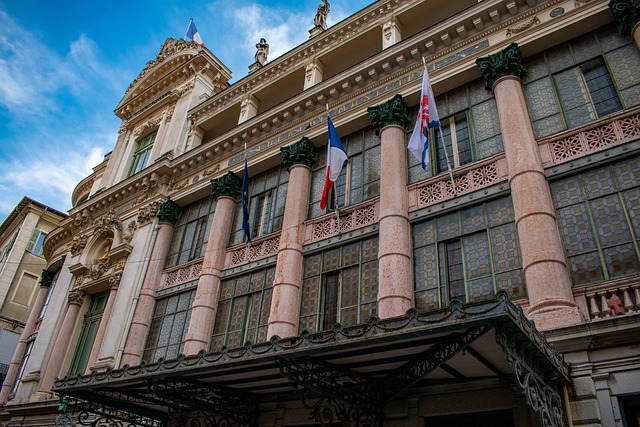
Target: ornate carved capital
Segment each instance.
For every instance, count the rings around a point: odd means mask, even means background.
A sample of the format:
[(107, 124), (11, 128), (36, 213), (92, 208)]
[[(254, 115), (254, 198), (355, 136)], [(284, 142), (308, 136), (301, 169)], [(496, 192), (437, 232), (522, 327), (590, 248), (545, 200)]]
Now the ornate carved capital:
[(303, 137), (302, 139), (295, 143), (288, 146), (281, 147), (281, 155), (283, 159), (283, 162), (287, 168), (289, 168), (295, 165), (305, 165), (312, 168), (316, 161), (316, 151), (315, 147), (307, 137)]
[(73, 240), (71, 245), (70, 250), (72, 256), (77, 256), (82, 252), (85, 247), (87, 243), (88, 237), (87, 235), (77, 235), (73, 237)]
[(78, 289), (74, 289), (69, 292), (68, 299), (68, 303), (71, 304), (81, 305), (83, 302), (84, 296), (84, 292)]
[(618, 22), (621, 34), (631, 35), (631, 31), (640, 21), (640, 0), (610, 0), (609, 6)]
[(139, 208), (137, 220), (139, 225), (143, 226), (147, 224), (151, 221), (153, 216), (157, 214), (161, 203), (158, 201), (154, 201), (147, 205)]
[(216, 199), (221, 196), (229, 197), (235, 199), (239, 196), (241, 189), (242, 180), (232, 172), (228, 172), (228, 173), (221, 177), (216, 179), (211, 180), (212, 196)]
[(179, 219), (181, 211), (181, 207), (169, 199), (160, 205), (157, 215), (160, 223), (168, 223), (172, 225), (175, 225)]
[(109, 285), (111, 289), (117, 289), (119, 286), (122, 276), (122, 272), (115, 272), (109, 279)]
[(53, 280), (54, 274), (54, 272), (44, 269), (43, 268), (40, 278), (40, 286), (43, 287), (49, 288), (51, 285)]
[(494, 54), (476, 59), (476, 63), (487, 83), (485, 86), (487, 90), (492, 90), (493, 86), (498, 79), (507, 76), (513, 76), (521, 78), (526, 74), (526, 70), (522, 63), (520, 53), (519, 54), (517, 43), (511, 43), (508, 47)]
[(387, 102), (378, 105), (368, 107), (369, 117), (373, 125), (376, 129), (376, 134), (379, 135), (381, 130), (386, 126), (395, 125), (405, 128), (409, 123), (408, 109), (406, 103), (404, 102), (401, 94), (397, 94)]

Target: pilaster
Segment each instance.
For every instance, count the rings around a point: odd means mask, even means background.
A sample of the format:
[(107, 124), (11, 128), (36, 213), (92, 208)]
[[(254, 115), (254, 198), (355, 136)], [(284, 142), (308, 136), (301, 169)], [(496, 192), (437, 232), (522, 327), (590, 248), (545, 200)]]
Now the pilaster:
[(309, 203), (309, 192), (311, 180), (311, 169), (316, 161), (316, 149), (308, 138), (304, 137), (294, 144), (280, 148), (284, 164), (288, 167), (290, 175), (287, 194), (275, 275), (268, 327), (268, 337), (274, 336), (287, 337), (297, 335), (298, 331), (298, 318), (301, 296), (303, 269), (304, 224)]
[(379, 318), (386, 318), (404, 315), (409, 308), (413, 307), (413, 289), (410, 227), (408, 217), (407, 167), (405, 133), (405, 128), (409, 124), (408, 109), (400, 93), (385, 103), (368, 108), (370, 119), (381, 139), (380, 196), (378, 266), (379, 270), (378, 313)]

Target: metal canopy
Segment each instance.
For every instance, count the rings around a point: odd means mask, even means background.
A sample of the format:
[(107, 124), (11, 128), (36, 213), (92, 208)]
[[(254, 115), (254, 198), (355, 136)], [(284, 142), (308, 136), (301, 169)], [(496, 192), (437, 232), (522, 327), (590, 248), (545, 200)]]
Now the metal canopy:
[(539, 414), (544, 426), (564, 426), (564, 415), (560, 387), (569, 382), (569, 366), (502, 291), (493, 301), (464, 305), (454, 301), (448, 309), (418, 314), (412, 310), (402, 317), (382, 320), (373, 317), (368, 323), (352, 327), (335, 326), (332, 330), (312, 334), (304, 330), (300, 336), (283, 339), (276, 337), (267, 342), (229, 349), (166, 360), (57, 380), (53, 390), (68, 398), (70, 407), (80, 412), (84, 424), (98, 425), (107, 421), (125, 426), (131, 424), (153, 427), (165, 425), (169, 419), (196, 419), (208, 426), (257, 426), (259, 404), (275, 401), (278, 396), (285, 399), (301, 398), (310, 411), (310, 417), (322, 424), (340, 422), (344, 425), (365, 426), (382, 426), (384, 404), (414, 386), (495, 378), (513, 378), (523, 391), (531, 408)]

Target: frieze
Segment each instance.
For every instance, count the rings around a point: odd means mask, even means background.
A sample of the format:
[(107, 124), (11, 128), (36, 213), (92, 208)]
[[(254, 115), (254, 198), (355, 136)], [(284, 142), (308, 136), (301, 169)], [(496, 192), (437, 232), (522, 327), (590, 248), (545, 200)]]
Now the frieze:
[(520, 33), (527, 30), (527, 29), (531, 28), (535, 25), (539, 25), (541, 23), (540, 19), (536, 16), (535, 16), (523, 24), (520, 25), (515, 27), (509, 28), (506, 33), (506, 37), (511, 37), (512, 35)]

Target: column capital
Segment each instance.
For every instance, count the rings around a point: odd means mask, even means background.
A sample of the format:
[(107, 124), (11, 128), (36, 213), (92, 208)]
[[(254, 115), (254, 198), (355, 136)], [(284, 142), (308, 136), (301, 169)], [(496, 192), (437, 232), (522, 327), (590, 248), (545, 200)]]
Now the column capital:
[(47, 288), (51, 286), (53, 279), (55, 273), (51, 271), (44, 269), (43, 268), (40, 278), (40, 287)]
[(312, 168), (316, 161), (316, 150), (314, 146), (307, 137), (303, 137), (302, 139), (293, 144), (287, 146), (281, 147), (281, 154), (284, 164), (288, 169), (295, 165), (304, 165)]
[(68, 303), (71, 304), (82, 305), (83, 301), (85, 295), (84, 292), (78, 289), (74, 289), (69, 292), (68, 299)]
[(160, 223), (167, 223), (173, 225), (175, 225), (179, 219), (181, 211), (181, 207), (174, 202), (168, 199), (168, 200), (161, 204), (158, 211), (157, 215)]
[(620, 29), (621, 34), (631, 35), (633, 29), (640, 21), (640, 0), (611, 0), (608, 5), (617, 21)]
[(405, 128), (410, 122), (406, 103), (404, 102), (401, 94), (397, 94), (387, 102), (374, 106), (368, 107), (369, 117), (376, 130), (376, 134), (379, 135), (381, 130), (386, 126), (395, 125)]
[(240, 195), (241, 189), (242, 180), (236, 175), (232, 172), (229, 171), (228, 173), (219, 178), (211, 180), (212, 196), (216, 199), (222, 196), (229, 197), (235, 199)]
[(526, 74), (526, 70), (522, 63), (522, 59), (518, 49), (518, 45), (514, 42), (502, 50), (494, 54), (478, 58), (476, 63), (486, 81), (486, 89), (491, 90), (498, 79), (507, 76), (513, 76), (521, 78)]

